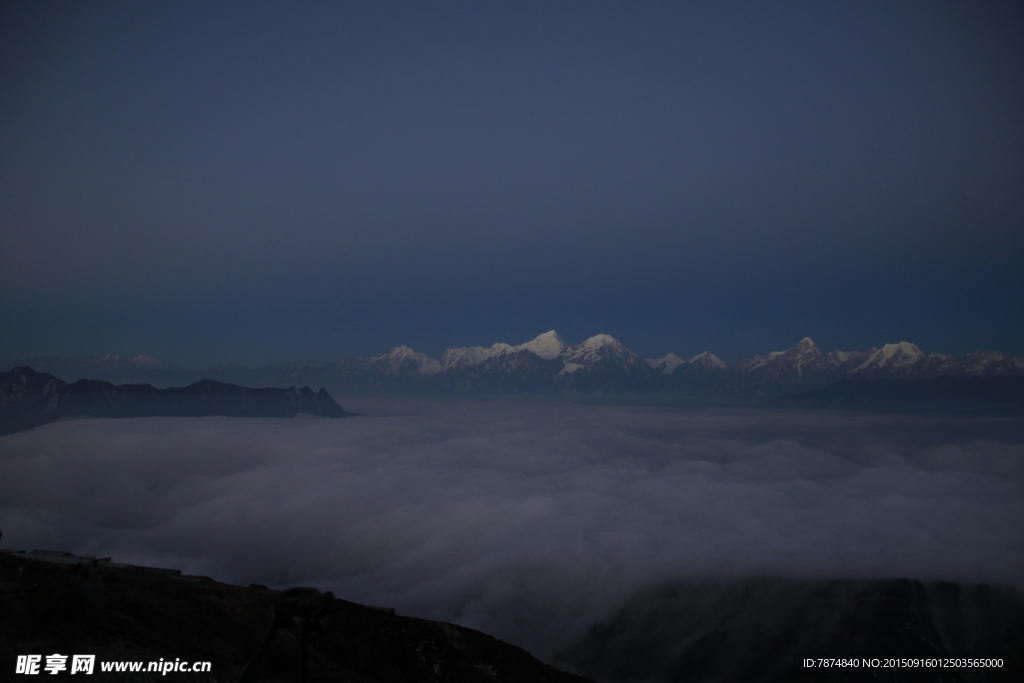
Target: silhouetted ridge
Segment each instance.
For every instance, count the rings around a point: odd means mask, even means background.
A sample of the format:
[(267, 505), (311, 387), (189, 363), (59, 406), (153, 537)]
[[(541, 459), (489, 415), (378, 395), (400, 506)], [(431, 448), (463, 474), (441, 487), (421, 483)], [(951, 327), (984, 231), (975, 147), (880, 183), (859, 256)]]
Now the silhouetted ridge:
[(28, 367), (18, 367), (6, 373), (0, 373), (0, 435), (28, 429), (60, 419), (95, 417), (189, 417), (216, 416), (245, 417), (294, 417), (300, 413), (328, 417), (344, 417), (348, 415), (323, 388), (315, 394), (309, 387), (271, 388), (249, 388), (207, 379), (182, 387), (159, 389), (147, 384), (116, 385), (98, 380), (79, 380), (69, 384), (47, 373), (38, 373)]
[(892, 410), (916, 412), (931, 412), (940, 411), (969, 412), (973, 409), (987, 413), (1008, 413), (1015, 414), (1024, 412), (1024, 376), (946, 377), (926, 379), (871, 380), (859, 379), (846, 379), (833, 383), (823, 390), (779, 397), (766, 404), (771, 406), (783, 407), (853, 410)]
[[(426, 681), (461, 683), (593, 683), (588, 680), (544, 664), (522, 649), (475, 630), (447, 623), (397, 615), (393, 609), (363, 606), (308, 587), (279, 591), (256, 585), (246, 588), (217, 582), (207, 577), (183, 575), (178, 570), (130, 565), (55, 551), (35, 550), (28, 553), (0, 549), (0, 602), (4, 653), (0, 662), (13, 672), (16, 653), (68, 652), (96, 654), (95, 675), (60, 676), (62, 680), (236, 682), (275, 618), (280, 624), (251, 681), (298, 681), (299, 659), (305, 651), (309, 682), (400, 683)], [(210, 661), (210, 674), (119, 674), (106, 677), (100, 672), (100, 662), (161, 660)], [(315, 611), (303, 605), (300, 596), (316, 596)], [(25, 680), (44, 679), (44, 675), (24, 676)]]
[[(897, 579), (820, 580), (767, 578), (676, 581), (638, 593), (612, 617), (591, 627), (581, 640), (561, 654), (557, 661), (595, 679), (622, 681), (715, 681), (723, 683), (787, 683), (791, 681), (826, 681), (832, 683), (879, 681), (965, 682), (1019, 681), (1024, 671), (1024, 596), (1013, 587)], [(888, 657), (930, 660), (1001, 658), (1002, 666), (987, 668), (954, 668), (916, 667), (897, 670), (863, 666), (863, 660)], [(861, 666), (806, 670), (803, 659), (819, 657), (853, 659)]]

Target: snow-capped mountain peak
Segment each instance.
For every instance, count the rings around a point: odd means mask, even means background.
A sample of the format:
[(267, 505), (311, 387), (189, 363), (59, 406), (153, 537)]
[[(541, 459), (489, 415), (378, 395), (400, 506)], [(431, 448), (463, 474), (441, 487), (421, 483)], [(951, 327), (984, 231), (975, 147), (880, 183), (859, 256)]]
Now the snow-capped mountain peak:
[(526, 350), (530, 351), (541, 358), (548, 360), (558, 357), (567, 346), (563, 339), (553, 329), (538, 336), (530, 341), (513, 348), (516, 350)]
[(856, 373), (876, 369), (891, 369), (900, 368), (919, 363), (925, 360), (926, 356), (915, 344), (907, 342), (901, 342), (897, 344), (887, 344), (875, 351), (859, 366), (852, 371)]
[(675, 371), (677, 367), (687, 362), (672, 352), (659, 359), (646, 359), (648, 364), (655, 370), (666, 375), (670, 375)]
[(502, 353), (511, 348), (506, 344), (496, 344), (489, 348), (479, 346), (450, 348), (443, 352), (440, 359), (440, 363), (443, 370), (455, 367), (474, 365), (479, 363), (494, 355)]
[(387, 354), (370, 359), (374, 365), (383, 366), (387, 374), (395, 374), (404, 369), (411, 369), (414, 374), (427, 375), (433, 375), (441, 372), (442, 368), (438, 361), (414, 350), (407, 346), (402, 345), (391, 349)]
[(624, 362), (631, 364), (638, 362), (644, 365), (648, 365), (644, 360), (628, 349), (612, 336), (605, 334), (600, 334), (589, 338), (580, 343), (566, 346), (558, 358), (567, 363), (587, 366), (607, 358), (617, 358)]
[(817, 348), (813, 340), (809, 337), (805, 337), (798, 342), (795, 348), (804, 353), (812, 352), (817, 349)]
[(428, 358), (423, 354), (416, 352), (411, 348), (402, 344), (401, 346), (393, 347), (388, 353), (376, 358), (385, 359), (390, 359), (402, 361), (408, 358), (418, 359), (423, 358)]
[(625, 348), (620, 342), (610, 335), (606, 334), (598, 334), (587, 339), (577, 346), (581, 349), (596, 349), (607, 346), (614, 348), (617, 350)]
[(561, 354), (562, 360), (589, 359), (609, 355), (616, 355), (625, 350), (624, 346), (613, 337), (606, 334), (598, 334), (587, 339), (582, 342), (565, 347)]
[(827, 356), (830, 362), (834, 365), (840, 365), (847, 362), (852, 356), (851, 352), (839, 350), (833, 350), (828, 353)]
[[(1024, 357), (1016, 356), (1007, 356), (998, 351), (988, 350), (977, 350), (958, 359), (946, 357), (944, 365), (954, 372), (971, 376), (1024, 374)], [(930, 358), (938, 354), (929, 354)]]
[(725, 369), (728, 364), (723, 360), (714, 354), (708, 351), (705, 351), (694, 356), (687, 361), (688, 364), (720, 369)]
[(791, 348), (728, 363), (708, 351), (685, 360), (672, 352), (659, 359), (644, 360), (608, 334), (599, 334), (569, 347), (553, 329), (515, 347), (506, 343), (446, 349), (439, 362), (406, 346), (396, 346), (384, 355), (370, 358), (353, 358), (332, 362), (288, 362), (255, 369), (224, 365), (201, 372), (178, 368), (146, 356), (83, 356), (66, 359), (44, 356), (16, 360), (0, 366), (0, 371), (26, 365), (68, 381), (85, 378), (124, 383), (148, 383), (161, 386), (183, 386), (202, 378), (256, 386), (283, 386), (319, 383), (323, 386), (397, 386), (403, 382), (449, 390), (495, 389), (501, 391), (564, 389), (581, 391), (678, 390), (748, 398), (760, 398), (818, 390), (842, 379), (884, 380), (981, 377), (1024, 377), (1024, 357), (981, 350), (959, 357), (923, 352), (914, 343), (902, 342), (862, 351), (821, 351), (810, 338), (804, 338)]
[(772, 382), (797, 385), (805, 380), (805, 373), (809, 372), (813, 375), (818, 375), (831, 365), (810, 337), (805, 337), (793, 347), (784, 351), (776, 351), (738, 363), (736, 367), (743, 374), (748, 376), (755, 375), (764, 378), (772, 378)]
[(556, 331), (552, 330), (541, 334), (529, 342), (515, 346), (500, 342), (486, 348), (478, 346), (446, 349), (442, 354), (440, 360), (440, 365), (443, 370), (455, 367), (475, 365), (495, 356), (522, 351), (529, 351), (539, 357), (548, 360), (555, 358), (562, 352), (566, 345)]
[(711, 352), (705, 351), (685, 360), (672, 352), (660, 359), (650, 359), (646, 362), (655, 370), (665, 375), (673, 375), (678, 370), (687, 372), (694, 371), (701, 373), (708, 371), (715, 373), (726, 370), (729, 364)]
[(821, 352), (810, 337), (806, 337), (798, 342), (796, 346), (784, 351), (774, 351), (764, 355), (756, 356), (745, 363), (745, 371), (750, 372), (766, 366), (773, 365), (778, 362), (795, 363), (798, 368), (807, 362), (821, 355)]

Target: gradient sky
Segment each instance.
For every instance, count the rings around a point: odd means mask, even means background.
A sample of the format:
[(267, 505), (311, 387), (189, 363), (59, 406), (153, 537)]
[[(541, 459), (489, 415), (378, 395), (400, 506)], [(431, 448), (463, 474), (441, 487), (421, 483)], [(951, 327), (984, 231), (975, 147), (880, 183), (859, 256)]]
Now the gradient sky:
[(982, 347), (1024, 354), (1024, 14), (1017, 3), (860, 2), (445, 3), (4, 3), (0, 8), (0, 317), (0, 359), (45, 354), (143, 353), (193, 367), (231, 360), (247, 363), (376, 355), (403, 343), (432, 355), (449, 346), (523, 341), (553, 327), (571, 342), (605, 331), (646, 357), (711, 350), (730, 360), (789, 346), (809, 334), (824, 348), (863, 348), (907, 339), (927, 350), (959, 354)]

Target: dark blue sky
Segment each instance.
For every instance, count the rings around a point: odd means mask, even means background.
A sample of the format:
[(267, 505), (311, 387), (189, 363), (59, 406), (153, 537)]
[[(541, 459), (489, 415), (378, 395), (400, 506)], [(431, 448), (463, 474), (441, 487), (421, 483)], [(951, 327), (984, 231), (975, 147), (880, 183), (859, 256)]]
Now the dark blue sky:
[(961, 353), (982, 347), (1024, 354), (1024, 16), (1015, 3), (861, 2), (841, 3), (186, 3), (4, 3), (0, 12), (0, 332), (0, 359), (41, 354), (144, 353), (187, 365), (376, 355), (401, 342), (433, 355), (448, 346), (523, 341), (554, 327), (570, 342), (605, 331), (645, 356), (712, 350), (730, 360), (788, 346), (809, 334), (824, 348), (861, 348), (908, 339), (928, 351)]

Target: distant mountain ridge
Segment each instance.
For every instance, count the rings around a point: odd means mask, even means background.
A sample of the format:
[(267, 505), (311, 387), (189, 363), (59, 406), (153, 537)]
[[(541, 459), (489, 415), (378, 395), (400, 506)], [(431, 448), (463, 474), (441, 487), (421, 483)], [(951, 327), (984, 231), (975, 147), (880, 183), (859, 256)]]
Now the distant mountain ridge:
[(45, 357), (22, 359), (6, 366), (28, 365), (67, 380), (93, 378), (116, 382), (145, 382), (157, 385), (184, 384), (205, 378), (249, 386), (328, 386), (332, 391), (393, 389), (458, 392), (565, 391), (578, 392), (661, 392), (742, 400), (756, 400), (819, 390), (845, 379), (884, 380), (927, 379), (949, 377), (1024, 376), (1024, 357), (1005, 355), (997, 351), (978, 351), (959, 357), (921, 351), (916, 345), (905, 341), (863, 351), (821, 351), (810, 338), (801, 339), (794, 347), (729, 363), (707, 351), (687, 359), (671, 353), (659, 359), (643, 359), (610, 335), (599, 334), (575, 344), (568, 344), (552, 329), (523, 344), (496, 343), (489, 347), (472, 346), (447, 349), (436, 359), (401, 345), (380, 356), (325, 362), (304, 361), (280, 363), (256, 369), (224, 364), (201, 373), (168, 365), (146, 355), (128, 359), (117, 356), (61, 358)]
[(147, 384), (116, 385), (98, 380), (79, 380), (70, 384), (47, 373), (37, 372), (28, 367), (18, 367), (0, 374), (0, 435), (17, 432), (61, 419), (89, 417), (223, 416), (242, 417), (293, 417), (301, 413), (329, 417), (344, 417), (348, 415), (322, 387), (316, 394), (308, 387), (283, 389), (275, 388), (252, 389), (207, 379), (185, 387), (160, 389)]
[(971, 413), (989, 415), (1024, 415), (1024, 376), (1004, 375), (973, 376), (872, 380), (860, 378), (840, 380), (821, 390), (783, 395), (765, 402), (766, 406), (782, 408), (849, 410), (872, 410), (890, 412), (924, 412)]

